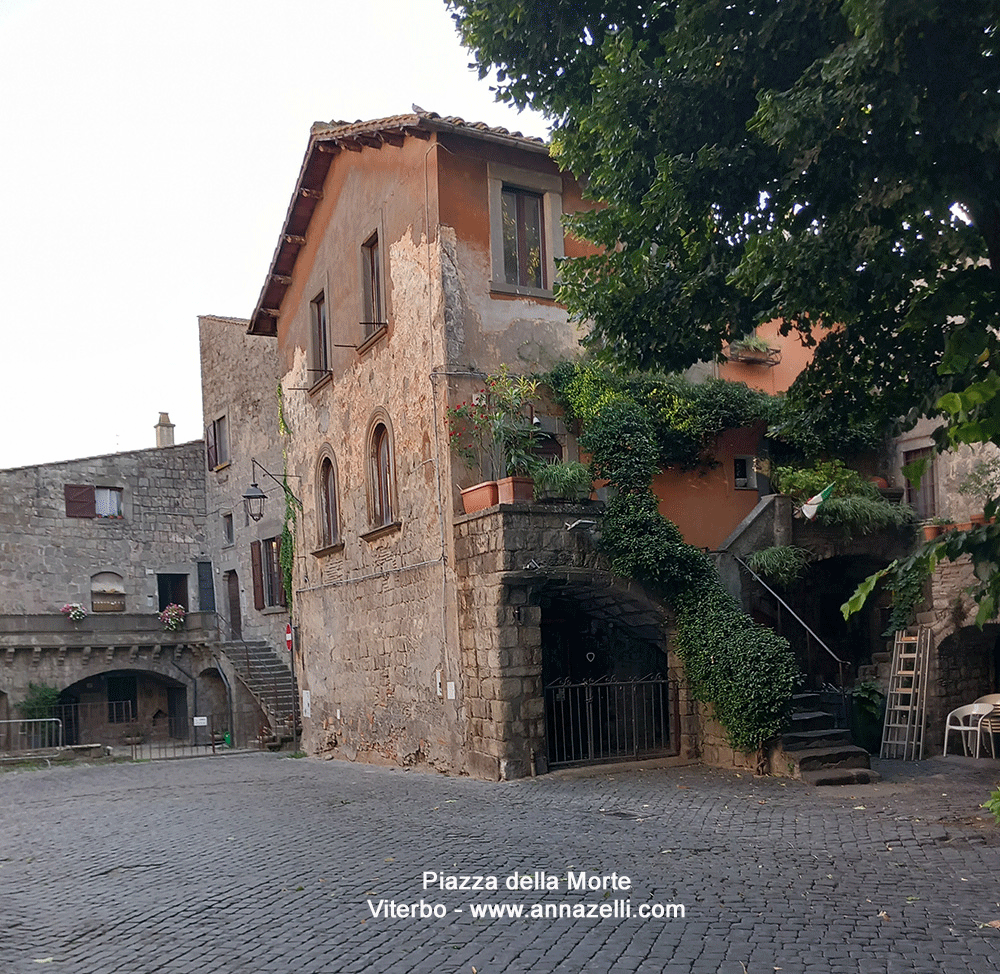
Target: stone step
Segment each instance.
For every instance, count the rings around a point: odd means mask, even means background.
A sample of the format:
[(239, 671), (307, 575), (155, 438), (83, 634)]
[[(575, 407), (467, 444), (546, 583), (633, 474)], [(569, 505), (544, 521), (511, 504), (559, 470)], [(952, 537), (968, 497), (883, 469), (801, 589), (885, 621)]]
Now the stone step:
[(810, 748), (833, 747), (844, 745), (850, 745), (852, 741), (850, 731), (845, 728), (831, 728), (826, 729), (795, 731), (787, 732), (781, 736), (782, 747), (787, 752)]
[(834, 716), (827, 712), (806, 710), (793, 712), (790, 719), (789, 733), (797, 734), (804, 731), (833, 729), (835, 725)]
[(802, 772), (800, 778), (804, 783), (815, 786), (837, 786), (875, 783), (881, 780), (881, 776), (873, 770), (864, 768), (834, 768)]
[(800, 777), (803, 772), (836, 769), (870, 769), (870, 755), (866, 750), (852, 745), (841, 745), (827, 748), (818, 747), (785, 752), (787, 758), (793, 762), (795, 776)]

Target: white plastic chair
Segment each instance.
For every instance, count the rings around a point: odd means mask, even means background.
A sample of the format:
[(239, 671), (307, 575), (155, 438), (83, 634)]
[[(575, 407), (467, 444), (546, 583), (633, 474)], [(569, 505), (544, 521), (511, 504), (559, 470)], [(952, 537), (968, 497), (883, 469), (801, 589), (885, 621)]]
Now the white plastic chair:
[(982, 722), (982, 731), (987, 732), (990, 737), (991, 749), (996, 757), (996, 748), (994, 735), (1000, 732), (1000, 693), (995, 693), (982, 696), (972, 702), (978, 704), (987, 703), (993, 705), (997, 708), (994, 714)]
[[(947, 755), (949, 732), (957, 732), (961, 734), (965, 755), (969, 755), (968, 736), (974, 736), (975, 740), (974, 757), (979, 758), (981, 735), (985, 719), (995, 712), (996, 708), (992, 703), (974, 703), (957, 708), (949, 713), (946, 720), (944, 747), (944, 755)], [(991, 752), (995, 758), (992, 735), (989, 734)]]

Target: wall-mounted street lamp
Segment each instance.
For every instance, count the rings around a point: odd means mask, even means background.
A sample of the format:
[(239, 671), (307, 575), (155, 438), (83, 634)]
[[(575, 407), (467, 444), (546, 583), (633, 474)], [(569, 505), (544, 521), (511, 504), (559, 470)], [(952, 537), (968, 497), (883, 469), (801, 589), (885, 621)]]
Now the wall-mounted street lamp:
[(257, 484), (257, 468), (282, 488), (285, 494), (293, 499), (301, 509), (302, 504), (301, 500), (295, 496), (285, 483), (266, 470), (255, 458), (251, 458), (252, 464), (252, 475), (253, 481), (251, 485), (243, 495), (243, 500), (246, 513), (250, 520), (257, 522), (263, 517), (264, 507), (267, 496)]

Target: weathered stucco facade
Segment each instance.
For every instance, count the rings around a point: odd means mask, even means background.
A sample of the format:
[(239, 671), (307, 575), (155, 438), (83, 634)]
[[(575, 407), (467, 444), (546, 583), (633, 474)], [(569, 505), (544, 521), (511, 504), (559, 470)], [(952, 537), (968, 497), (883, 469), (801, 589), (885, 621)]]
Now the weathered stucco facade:
[[(495, 565), (484, 583), (461, 514), (460, 488), (483, 478), (453, 459), (448, 449), (447, 408), (481, 389), (484, 375), (506, 364), (513, 373), (534, 373), (576, 354), (580, 334), (551, 296), (557, 257), (582, 250), (561, 233), (560, 214), (583, 206), (578, 186), (557, 171), (542, 143), (505, 132), (422, 114), (353, 125), (316, 125), (272, 267), (251, 320), (250, 332), (276, 337), (288, 430), (288, 469), (302, 489), (303, 510), (296, 539), (294, 615), (303, 703), (303, 743), (312, 752), (500, 777), (529, 773), (531, 751), (543, 767), (541, 635), (528, 624), (538, 606), (513, 607), (526, 593), (509, 592)], [(544, 230), (538, 275), (526, 283), (504, 278), (500, 200), (509, 191), (537, 204)], [(575, 457), (576, 445), (554, 417), (539, 418), (558, 434), (565, 457)], [(538, 547), (528, 538), (519, 538), (516, 559)], [(330, 504), (330, 473), (335, 479), (335, 503)], [(506, 544), (502, 530), (489, 543)]]

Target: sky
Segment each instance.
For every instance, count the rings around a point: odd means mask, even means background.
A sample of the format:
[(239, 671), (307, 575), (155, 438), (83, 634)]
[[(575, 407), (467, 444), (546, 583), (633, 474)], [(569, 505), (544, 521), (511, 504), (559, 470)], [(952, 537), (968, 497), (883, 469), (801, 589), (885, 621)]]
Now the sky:
[(488, 80), (479, 81), (442, 0), (283, 0), (0, 0), (0, 372), (5, 421), (0, 428), (0, 469), (155, 446), (154, 426), (161, 411), (169, 412), (178, 444), (202, 436), (197, 317), (201, 314), (249, 317), (264, 282), (314, 120), (367, 119), (409, 112), (412, 105), (545, 137), (545, 120), (496, 103)]

